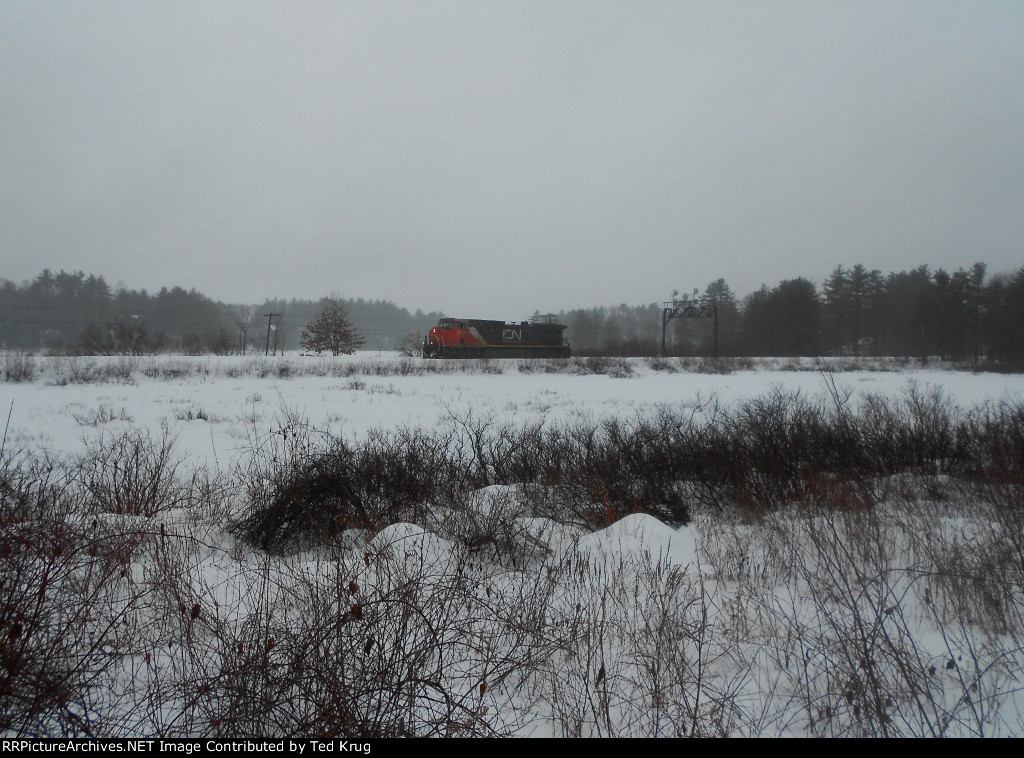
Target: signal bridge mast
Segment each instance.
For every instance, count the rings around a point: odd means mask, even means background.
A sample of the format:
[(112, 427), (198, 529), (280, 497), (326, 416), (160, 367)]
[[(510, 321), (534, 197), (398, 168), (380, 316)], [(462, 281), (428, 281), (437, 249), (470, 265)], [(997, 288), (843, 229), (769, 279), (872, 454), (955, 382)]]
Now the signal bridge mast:
[(667, 325), (673, 318), (713, 318), (714, 324), (713, 357), (718, 358), (718, 306), (713, 300), (699, 297), (698, 290), (694, 289), (692, 295), (684, 294), (680, 299), (678, 290), (673, 291), (672, 300), (663, 302), (662, 325), (662, 356), (666, 356), (666, 343)]

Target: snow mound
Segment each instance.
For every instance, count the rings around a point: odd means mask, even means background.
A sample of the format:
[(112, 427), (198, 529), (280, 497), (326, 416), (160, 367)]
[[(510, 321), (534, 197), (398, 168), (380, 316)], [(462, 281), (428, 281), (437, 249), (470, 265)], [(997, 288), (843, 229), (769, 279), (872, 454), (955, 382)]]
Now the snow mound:
[(593, 555), (615, 553), (648, 556), (652, 559), (682, 565), (697, 562), (696, 541), (688, 529), (675, 530), (649, 514), (631, 514), (603, 529), (582, 537), (577, 544), (580, 552)]
[(378, 569), (387, 568), (399, 579), (420, 579), (425, 577), (451, 574), (456, 562), (452, 543), (432, 532), (412, 523), (400, 522), (389, 526), (382, 530), (370, 540), (369, 548), (378, 565)]

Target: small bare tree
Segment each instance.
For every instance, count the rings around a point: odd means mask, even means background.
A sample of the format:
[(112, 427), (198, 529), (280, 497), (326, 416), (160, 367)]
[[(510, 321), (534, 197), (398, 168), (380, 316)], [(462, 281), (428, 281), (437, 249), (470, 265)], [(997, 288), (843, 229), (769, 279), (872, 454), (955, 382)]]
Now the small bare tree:
[(404, 336), (396, 345), (396, 349), (405, 357), (411, 357), (418, 356), (422, 353), (424, 337), (417, 331), (411, 331)]
[(257, 310), (255, 306), (247, 305), (241, 305), (236, 307), (234, 315), (235, 322), (238, 327), (240, 335), (239, 353), (245, 354), (248, 344), (248, 333), (255, 323), (257, 315)]
[(304, 350), (320, 353), (329, 350), (334, 355), (353, 353), (364, 344), (364, 339), (354, 328), (340, 299), (334, 298), (325, 298), (320, 312), (301, 332), (300, 344)]

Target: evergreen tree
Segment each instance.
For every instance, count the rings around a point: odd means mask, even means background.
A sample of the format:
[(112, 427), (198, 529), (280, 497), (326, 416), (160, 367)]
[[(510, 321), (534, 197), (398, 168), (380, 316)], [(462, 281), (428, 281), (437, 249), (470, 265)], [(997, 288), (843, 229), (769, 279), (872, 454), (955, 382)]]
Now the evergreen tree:
[(1024, 361), (1024, 265), (1017, 272), (1005, 289), (1005, 298), (1002, 310), (1004, 323), (1007, 331), (1004, 356), (1011, 360)]
[(891, 273), (885, 281), (884, 294), (880, 300), (878, 320), (881, 325), (882, 342), (880, 350), (883, 354), (924, 357), (929, 354), (929, 338), (937, 329), (932, 325), (937, 315), (934, 305), (935, 291), (931, 273), (927, 264), (907, 272)]
[(825, 333), (825, 345), (828, 352), (837, 355), (844, 355), (849, 333), (847, 323), (848, 317), (850, 294), (850, 282), (848, 273), (840, 264), (832, 272), (823, 285), (823, 325)]
[(810, 356), (820, 354), (821, 304), (815, 285), (807, 279), (801, 277), (783, 281), (771, 291), (766, 286), (744, 299), (743, 326), (748, 352), (753, 355)]
[(323, 301), (323, 307), (316, 317), (302, 331), (300, 342), (303, 349), (319, 353), (330, 350), (333, 355), (354, 353), (363, 343), (363, 338), (352, 326), (342, 302), (335, 298), (328, 298)]
[(982, 350), (981, 337), (983, 320), (986, 314), (985, 287), (986, 265), (978, 261), (965, 274), (965, 295), (964, 302), (967, 312), (968, 334), (967, 341), (968, 351), (971, 355), (974, 363), (978, 362)]
[(875, 270), (869, 271), (861, 264), (857, 264), (849, 271), (849, 307), (850, 333), (854, 356), (860, 356), (862, 352), (862, 342), (869, 341), (872, 336), (869, 326), (873, 322), (870, 315), (881, 283), (881, 273)]
[[(718, 350), (720, 355), (734, 354), (737, 348), (736, 339), (739, 322), (739, 307), (736, 297), (724, 278), (720, 278), (708, 284), (703, 294), (702, 298), (716, 306), (718, 313)], [(706, 348), (703, 352), (707, 353)]]
[(742, 316), (742, 327), (744, 352), (749, 355), (774, 355), (780, 353), (779, 338), (779, 320), (771, 292), (765, 284), (760, 289), (746, 296), (743, 301)]

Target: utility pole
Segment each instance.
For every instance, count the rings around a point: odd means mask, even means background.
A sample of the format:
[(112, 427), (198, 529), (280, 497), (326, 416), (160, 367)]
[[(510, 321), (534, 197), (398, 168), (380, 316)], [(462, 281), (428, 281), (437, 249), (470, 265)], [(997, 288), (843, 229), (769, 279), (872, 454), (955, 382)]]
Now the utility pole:
[[(272, 325), (273, 317), (283, 315), (279, 313), (269, 313), (264, 316), (268, 318), (268, 329), (267, 334), (265, 351), (265, 355), (269, 355), (270, 341), (270, 337)], [(275, 343), (275, 355), (276, 353), (276, 341)]]

